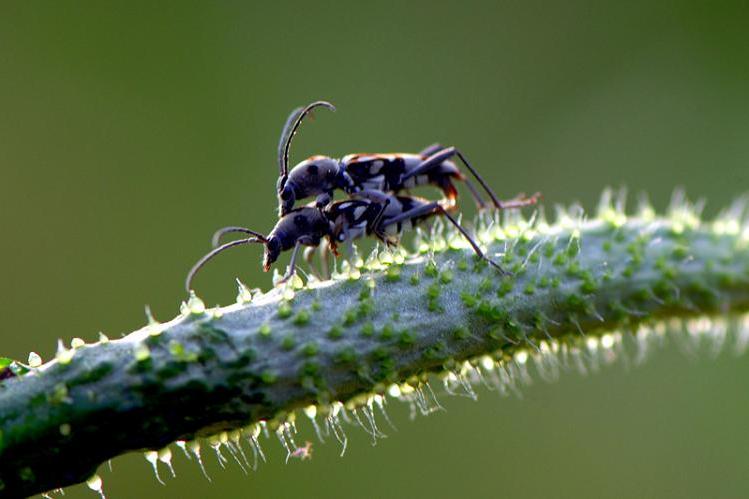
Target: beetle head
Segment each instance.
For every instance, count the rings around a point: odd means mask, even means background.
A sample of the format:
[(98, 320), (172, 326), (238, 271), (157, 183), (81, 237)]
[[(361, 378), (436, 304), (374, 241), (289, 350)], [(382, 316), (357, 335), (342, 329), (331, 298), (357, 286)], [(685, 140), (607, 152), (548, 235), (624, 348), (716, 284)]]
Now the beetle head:
[(296, 199), (295, 187), (293, 183), (283, 178), (279, 178), (277, 185), (277, 192), (279, 203), (279, 217), (283, 216), (293, 209)]
[(276, 236), (270, 236), (265, 243), (265, 248), (263, 262), (263, 268), (265, 272), (269, 271), (271, 266), (278, 258), (281, 252), (281, 243), (280, 239)]

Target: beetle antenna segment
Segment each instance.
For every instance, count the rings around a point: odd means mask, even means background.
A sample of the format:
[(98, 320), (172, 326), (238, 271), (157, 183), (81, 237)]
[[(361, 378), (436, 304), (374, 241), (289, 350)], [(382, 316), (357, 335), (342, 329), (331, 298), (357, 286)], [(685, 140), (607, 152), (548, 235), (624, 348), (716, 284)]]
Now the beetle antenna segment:
[(279, 176), (285, 179), (287, 176), (287, 169), (284, 162), (284, 152), (289, 132), (295, 119), (297, 119), (303, 108), (299, 107), (293, 110), (288, 117), (285, 123), (280, 136), (278, 147), (278, 152)]
[(284, 128), (284, 133), (282, 133), (282, 139), (283, 147), (279, 146), (280, 173), (282, 180), (282, 186), (288, 176), (288, 159), (291, 142), (297, 130), (306, 116), (317, 107), (324, 107), (332, 111), (336, 110), (335, 106), (331, 103), (326, 101), (316, 101), (304, 107), (301, 111), (295, 110), (290, 116)]
[(252, 236), (251, 238), (237, 240), (226, 243), (214, 249), (199, 259), (196, 263), (190, 270), (187, 275), (185, 283), (185, 288), (188, 292), (192, 289), (191, 286), (192, 281), (200, 269), (213, 258), (224, 251), (236, 246), (253, 243), (264, 243), (264, 241)]
[(234, 226), (227, 226), (229, 227), (224, 227), (217, 230), (212, 237), (212, 247), (216, 248), (220, 245), (220, 240), (225, 234), (232, 233), (242, 233), (254, 236), (261, 242), (265, 243), (268, 239), (262, 234), (254, 231), (244, 227)]

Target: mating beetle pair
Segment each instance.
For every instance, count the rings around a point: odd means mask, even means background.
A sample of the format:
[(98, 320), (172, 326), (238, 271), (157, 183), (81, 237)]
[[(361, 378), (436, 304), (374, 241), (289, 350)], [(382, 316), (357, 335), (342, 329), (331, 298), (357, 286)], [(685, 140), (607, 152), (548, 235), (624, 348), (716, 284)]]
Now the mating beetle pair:
[[(298, 250), (303, 246), (318, 247), (324, 239), (336, 255), (336, 245), (367, 235), (373, 235), (387, 244), (396, 244), (401, 233), (421, 222), (437, 215), (445, 216), (469, 242), (476, 254), (502, 272), (502, 268), (483, 253), (476, 242), (449, 212), (456, 208), (457, 194), (453, 181), (461, 181), (466, 184), (480, 209), (487, 205), (475, 187), (450, 158), (458, 157), (484, 189), (497, 209), (517, 208), (535, 204), (539, 196), (521, 197), (504, 202), (499, 199), (458, 149), (435, 144), (416, 154), (352, 154), (338, 160), (325, 156), (311, 156), (289, 171), (288, 158), (293, 137), (306, 116), (317, 107), (336, 110), (330, 102), (317, 101), (291, 112), (283, 128), (278, 149), (279, 175), (277, 190), (279, 202), (279, 221), (267, 236), (243, 227), (226, 227), (218, 230), (213, 237), (213, 250), (200, 259), (189, 272), (186, 281), (186, 290), (190, 289), (195, 274), (211, 259), (227, 249), (244, 244), (260, 243), (265, 246), (263, 267), (266, 272), (283, 251), (293, 250), (285, 280), (294, 274)], [(434, 185), (443, 191), (444, 200), (430, 201), (419, 197), (398, 195), (398, 192), (423, 185)], [(220, 245), (221, 236), (230, 233), (242, 233), (250, 236)], [(335, 190), (342, 190), (351, 197), (346, 200), (332, 202)], [(315, 196), (315, 201), (303, 207), (294, 208), (296, 201)]]
[(288, 170), (288, 157), (292, 139), (303, 120), (315, 107), (324, 107), (333, 111), (335, 107), (327, 101), (317, 101), (292, 112), (283, 130), (279, 147), (279, 178), (277, 187), (279, 200), (279, 217), (292, 210), (296, 201), (310, 197), (316, 197), (316, 206), (322, 208), (331, 202), (334, 191), (339, 189), (351, 195), (364, 190), (396, 193), (403, 190), (429, 184), (439, 187), (451, 204), (455, 203), (458, 194), (452, 180), (464, 181), (480, 208), (486, 205), (477, 190), (450, 159), (454, 157), (459, 157), (488, 194), (497, 209), (512, 207), (502, 203), (458, 149), (434, 144), (417, 154), (350, 154), (339, 160), (325, 156), (313, 156), (295, 166), (292, 170)]

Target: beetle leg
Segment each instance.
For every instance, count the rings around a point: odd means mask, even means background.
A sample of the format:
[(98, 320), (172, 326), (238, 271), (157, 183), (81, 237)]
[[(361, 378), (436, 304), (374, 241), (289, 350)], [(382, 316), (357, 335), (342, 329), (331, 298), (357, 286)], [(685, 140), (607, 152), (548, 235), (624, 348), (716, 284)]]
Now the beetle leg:
[(296, 269), (296, 261), (297, 255), (299, 250), (302, 245), (314, 245), (314, 242), (312, 238), (308, 236), (304, 236), (297, 239), (291, 256), (289, 266), (287, 271), (285, 275), (278, 282), (279, 284), (287, 282), (295, 273)]
[(321, 210), (330, 204), (332, 197), (332, 192), (324, 192), (316, 197), (315, 204), (317, 208)]
[(317, 248), (313, 247), (308, 247), (304, 249), (303, 255), (304, 259), (313, 275), (319, 280), (323, 280), (324, 279), (320, 271), (313, 262), (314, 255)]
[(430, 156), (436, 152), (441, 150), (445, 148), (444, 147), (443, 145), (439, 143), (433, 143), (428, 146), (418, 153), (422, 156), (426, 157)]
[(466, 186), (469, 190), (477, 205), (478, 210), (482, 210), (486, 208), (486, 204), (473, 184), (468, 178), (466, 178), (463, 180)]
[(457, 220), (451, 216), (443, 206), (438, 202), (432, 202), (413, 208), (399, 215), (387, 219), (382, 222), (386, 226), (396, 224), (402, 221), (416, 218), (422, 216), (438, 213), (445, 216), (456, 228), (470, 244), (476, 254), (503, 274), (509, 274), (509, 272), (505, 271), (500, 265), (485, 255), (476, 242), (470, 235), (465, 228), (463, 228)]

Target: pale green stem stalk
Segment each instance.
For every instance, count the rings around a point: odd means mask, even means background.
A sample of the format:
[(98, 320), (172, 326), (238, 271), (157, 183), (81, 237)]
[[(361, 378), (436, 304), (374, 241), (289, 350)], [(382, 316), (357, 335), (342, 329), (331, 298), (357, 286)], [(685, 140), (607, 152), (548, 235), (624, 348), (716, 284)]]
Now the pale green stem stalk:
[[(205, 311), (199, 299), (192, 299), (178, 318), (166, 324), (151, 324), (120, 340), (99, 342), (64, 351), (35, 372), (0, 383), (0, 497), (12, 497), (33, 494), (87, 480), (102, 462), (131, 450), (160, 449), (170, 443), (245, 428), (264, 419), (273, 430), (299, 409), (314, 405), (318, 417), (325, 417), (339, 401), (356, 405), (396, 384), (419, 385), (428, 373), (459, 372), (464, 362), (511, 362), (518, 354), (533, 355), (540, 346), (568, 347), (612, 331), (633, 331), (639, 323), (706, 315), (739, 315), (749, 310), (749, 254), (746, 237), (737, 219), (725, 218), (716, 223), (700, 223), (686, 207), (662, 219), (647, 212), (631, 220), (609, 207), (594, 221), (577, 222), (565, 215), (553, 226), (540, 223), (480, 231), (490, 253), (515, 275), (505, 278), (463, 248), (406, 256), (406, 263), (379, 264), (355, 276), (296, 291), (291, 299), (288, 289), (255, 296), (251, 302)], [(424, 244), (444, 246), (444, 242), (431, 240)], [(450, 243), (461, 242), (451, 234)]]

